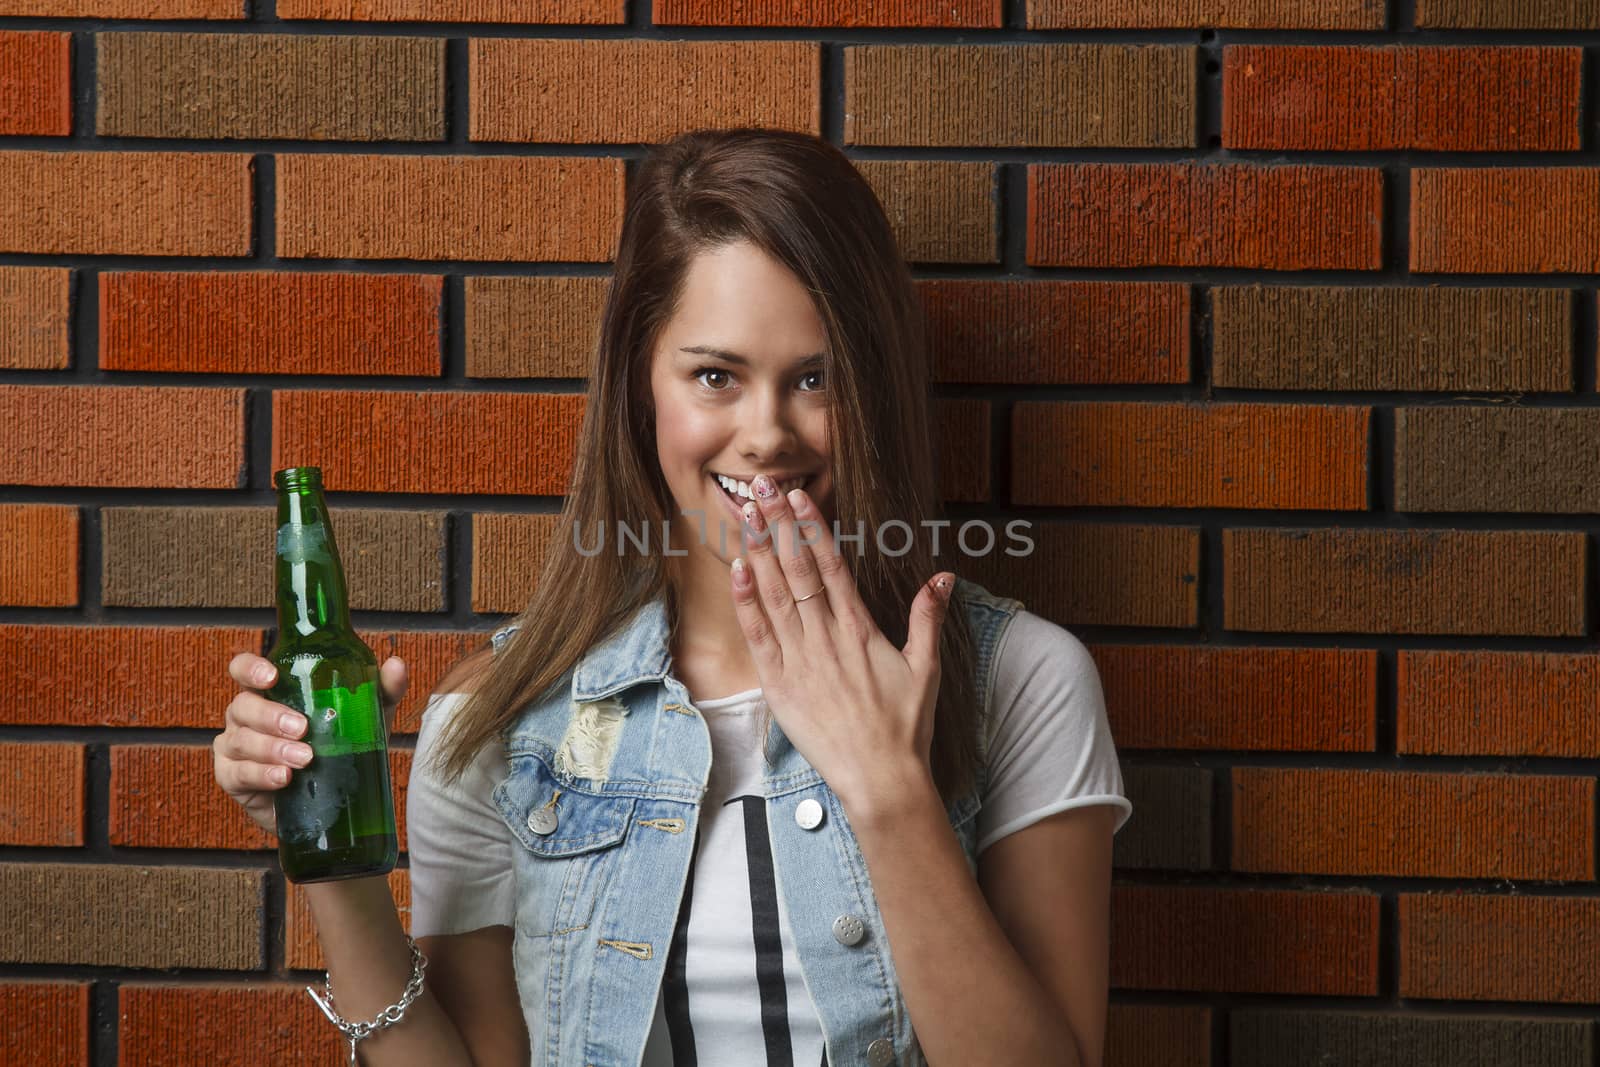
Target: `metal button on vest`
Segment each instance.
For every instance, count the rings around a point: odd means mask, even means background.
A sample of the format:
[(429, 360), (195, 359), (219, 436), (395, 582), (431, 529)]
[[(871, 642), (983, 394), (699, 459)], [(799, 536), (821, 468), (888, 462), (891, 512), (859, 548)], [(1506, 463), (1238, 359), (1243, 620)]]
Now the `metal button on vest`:
[(528, 829), (538, 835), (547, 835), (555, 831), (558, 825), (558, 817), (556, 811), (553, 807), (541, 807), (530, 812), (527, 821)]
[(836, 918), (832, 925), (832, 931), (837, 941), (846, 946), (856, 946), (863, 940), (865, 933), (865, 927), (860, 919), (852, 915), (844, 914)]
[(867, 1049), (868, 1062), (874, 1067), (888, 1067), (895, 1062), (894, 1048), (892, 1042), (887, 1039), (879, 1038), (870, 1043)]
[(824, 817), (824, 811), (820, 803), (816, 799), (808, 798), (801, 801), (797, 806), (795, 812), (795, 818), (798, 825), (805, 830), (815, 830), (822, 824)]

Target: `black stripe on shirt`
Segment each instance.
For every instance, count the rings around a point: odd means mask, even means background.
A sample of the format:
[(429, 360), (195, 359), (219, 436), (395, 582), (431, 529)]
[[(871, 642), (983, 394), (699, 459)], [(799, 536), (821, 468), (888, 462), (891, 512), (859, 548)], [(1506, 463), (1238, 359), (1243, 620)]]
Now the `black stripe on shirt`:
[(697, 824), (695, 845), (691, 852), (691, 858), (685, 887), (669, 950), (663, 987), (664, 1008), (671, 1046), (673, 1067), (696, 1067), (697, 1059), (693, 1030), (690, 1016), (686, 969), (688, 922), (691, 911), (696, 859), (698, 855), (699, 829)]
[(756, 970), (768, 1067), (793, 1067), (793, 1055), (789, 1030), (777, 891), (766, 818), (766, 803), (763, 797), (745, 796), (740, 798), (743, 803), (744, 826), (751, 899)]

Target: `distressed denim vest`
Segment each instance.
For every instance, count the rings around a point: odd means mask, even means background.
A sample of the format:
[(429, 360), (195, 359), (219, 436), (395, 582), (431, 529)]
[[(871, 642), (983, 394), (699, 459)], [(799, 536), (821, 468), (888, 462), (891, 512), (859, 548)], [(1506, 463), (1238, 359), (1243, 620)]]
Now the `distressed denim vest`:
[[(493, 798), (515, 840), (515, 973), (535, 1067), (636, 1067), (641, 1063), (687, 878), (711, 759), (710, 733), (683, 685), (672, 673), (665, 599), (659, 597), (587, 652), (550, 697), (532, 701), (504, 735), (509, 771)], [(838, 798), (774, 723), (767, 739), (766, 811), (778, 892), (790, 922), (805, 984), (826, 1036), (826, 1062), (834, 1067), (925, 1065), (902, 997), (866, 866)], [(1004, 630), (1022, 604), (959, 578), (957, 591), (975, 638), (977, 685), (987, 721), (994, 657)], [(976, 816), (987, 778), (982, 770), (972, 790), (949, 805), (948, 816), (976, 876)], [(513, 624), (492, 635), (497, 650), (516, 628)]]

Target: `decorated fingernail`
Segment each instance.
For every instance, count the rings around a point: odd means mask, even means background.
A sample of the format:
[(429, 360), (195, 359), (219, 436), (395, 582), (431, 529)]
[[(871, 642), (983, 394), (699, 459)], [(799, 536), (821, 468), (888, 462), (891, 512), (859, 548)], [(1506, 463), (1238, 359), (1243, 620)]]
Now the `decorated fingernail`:
[(770, 477), (764, 474), (757, 477), (752, 486), (753, 492), (759, 497), (763, 499), (771, 498), (777, 491), (776, 485)]
[(758, 506), (753, 502), (748, 502), (743, 505), (742, 514), (745, 522), (753, 529), (759, 532), (764, 528), (764, 519)]

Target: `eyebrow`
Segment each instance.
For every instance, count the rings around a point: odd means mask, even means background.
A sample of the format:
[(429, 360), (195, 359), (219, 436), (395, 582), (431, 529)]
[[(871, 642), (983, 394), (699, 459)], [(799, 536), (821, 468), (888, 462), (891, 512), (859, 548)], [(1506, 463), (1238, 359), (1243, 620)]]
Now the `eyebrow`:
[[(742, 366), (749, 366), (749, 360), (740, 354), (713, 346), (696, 345), (682, 347), (679, 351), (690, 354), (715, 357)], [(803, 357), (799, 364), (804, 367), (813, 367), (822, 366), (825, 362), (825, 354), (819, 352)]]

